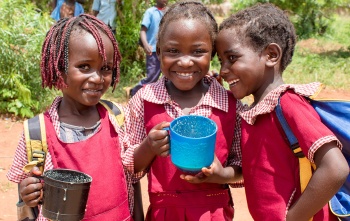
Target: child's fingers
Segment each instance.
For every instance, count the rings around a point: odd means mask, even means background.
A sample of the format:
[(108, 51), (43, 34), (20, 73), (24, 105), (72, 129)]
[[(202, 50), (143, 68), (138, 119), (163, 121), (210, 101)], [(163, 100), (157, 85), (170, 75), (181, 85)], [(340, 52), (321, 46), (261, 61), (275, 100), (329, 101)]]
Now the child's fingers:
[(41, 191), (37, 191), (39, 192), (39, 196), (38, 198), (36, 194), (35, 197), (35, 198), (28, 200), (27, 201), (23, 200), (25, 203), (27, 205), (31, 207), (34, 207), (41, 203), (42, 196), (40, 194)]
[(42, 191), (43, 185), (40, 181), (39, 179), (31, 177), (27, 178), (26, 177), (26, 182), (24, 182), (24, 185), (20, 185), (20, 195), (22, 199), (27, 205), (32, 206), (36, 206), (42, 198)]
[(181, 173), (180, 178), (188, 182), (193, 183), (199, 178), (194, 177), (196, 176), (182, 174)]
[[(170, 154), (169, 147), (166, 147), (168, 148), (164, 151), (162, 151), (159, 155), (163, 157), (165, 157), (169, 155)], [(168, 146), (168, 145), (167, 144), (167, 146)]]
[(149, 136), (152, 136), (155, 140), (160, 139), (161, 139), (166, 136), (168, 135), (168, 130), (166, 130), (167, 126), (168, 128), (170, 124), (169, 122), (162, 122), (153, 127), (149, 133)]
[(149, 140), (152, 144), (151, 144), (152, 146), (154, 142), (156, 145), (158, 142), (158, 145), (163, 145), (167, 143), (168, 143), (168, 133), (167, 131), (157, 130), (155, 131), (151, 131), (148, 136), (149, 138)]
[(30, 176), (41, 176), (42, 174), (42, 173), (39, 168), (35, 166), (36, 167), (32, 167), (34, 168), (30, 171)]
[(169, 122), (163, 122), (159, 124), (158, 124), (153, 128), (151, 130), (148, 135), (148, 138), (151, 146), (161, 146), (165, 145), (169, 142), (168, 131), (162, 128), (165, 128), (169, 126)]
[(205, 182), (206, 178), (207, 178), (206, 175), (201, 172), (197, 174), (193, 176), (194, 175), (182, 174), (181, 173), (180, 178), (184, 180), (185, 180), (190, 183), (197, 184)]
[(160, 123), (155, 126), (154, 126), (152, 130), (154, 129), (157, 130), (165, 130), (163, 129), (170, 126), (170, 122), (166, 122), (164, 121)]
[(155, 140), (150, 137), (149, 138), (149, 144), (151, 148), (152, 151), (157, 155), (161, 156), (165, 156), (169, 155), (169, 148), (170, 150), (169, 142), (169, 138), (166, 136), (161, 139)]
[(206, 167), (202, 168), (202, 173), (206, 176), (210, 176), (214, 174), (214, 172), (213, 167)]

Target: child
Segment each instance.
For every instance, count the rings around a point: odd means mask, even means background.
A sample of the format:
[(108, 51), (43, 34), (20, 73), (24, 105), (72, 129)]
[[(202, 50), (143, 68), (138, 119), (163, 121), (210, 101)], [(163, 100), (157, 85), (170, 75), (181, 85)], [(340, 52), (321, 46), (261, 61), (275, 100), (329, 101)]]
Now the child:
[[(41, 66), (42, 86), (62, 90), (63, 96), (55, 99), (49, 110), (44, 113), (48, 147), (48, 151), (45, 163), (45, 170), (56, 168), (68, 168), (78, 170), (91, 175), (93, 179), (90, 189), (84, 220), (132, 220), (131, 215), (133, 208), (133, 199), (130, 174), (125, 174), (121, 159), (122, 150), (119, 142), (123, 137), (123, 129), (116, 124), (115, 115), (109, 113), (99, 102), (102, 96), (110, 86), (115, 87), (119, 80), (121, 56), (115, 39), (109, 27), (93, 16), (83, 14), (69, 19), (61, 19), (49, 30), (43, 45)], [(28, 163), (25, 138), (22, 136), (18, 145), (13, 163), (7, 175), (9, 180), (20, 184), (20, 196), (27, 205), (33, 207), (39, 204), (42, 197), (40, 196), (43, 186), (38, 179), (22, 171), (23, 167)], [(34, 168), (30, 174), (41, 175), (41, 172)], [(38, 220), (46, 220), (40, 212)]]
[(117, 5), (121, 5), (122, 4), (122, 0), (93, 0), (92, 7), (92, 15), (96, 16), (97, 18), (101, 20), (112, 29), (112, 31), (116, 36), (116, 24), (117, 8), (116, 10)]
[(130, 94), (131, 96), (135, 95), (138, 90), (144, 85), (158, 81), (161, 72), (160, 69), (160, 63), (157, 57), (156, 51), (157, 37), (159, 26), (160, 21), (162, 18), (167, 6), (168, 0), (156, 0), (156, 5), (146, 10), (145, 14), (144, 12), (142, 23), (141, 22), (140, 40), (146, 54), (146, 78), (142, 79), (135, 87), (130, 90)]
[[(180, 1), (170, 7), (161, 21), (158, 35), (157, 54), (161, 63), (161, 69), (164, 76), (159, 81), (145, 86), (134, 96), (130, 99), (126, 113), (126, 132), (130, 139), (129, 148), (126, 153), (134, 156), (134, 162), (124, 162), (133, 165), (135, 172), (144, 171), (148, 172), (148, 186), (150, 205), (145, 220), (232, 220), (234, 215), (233, 204), (228, 184), (241, 179), (240, 150), (240, 121), (236, 112), (236, 105), (241, 104), (233, 96), (220, 85), (214, 77), (207, 75), (210, 67), (210, 62), (214, 53), (214, 43), (217, 32), (217, 24), (211, 12), (201, 3), (197, 1)], [(182, 115), (200, 115), (211, 118), (218, 124), (218, 131), (216, 141), (215, 159), (210, 168), (203, 168), (202, 172), (194, 176), (182, 174), (171, 162), (169, 154), (169, 140), (167, 132), (162, 128), (169, 126), (169, 122)]]
[[(279, 9), (271, 4), (258, 4), (233, 15), (222, 22), (220, 26), (216, 44), (218, 56), (221, 63), (220, 75), (229, 85), (231, 91), (236, 99), (241, 99), (246, 96), (252, 94), (254, 98), (254, 102), (247, 111), (241, 113), (242, 119), (242, 164), (248, 207), (254, 220), (299, 220), (297, 221), (308, 220), (313, 217), (313, 221), (328, 220), (337, 220), (329, 210), (327, 203), (345, 181), (349, 171), (348, 165), (341, 152), (341, 144), (328, 128), (320, 122), (320, 118), (304, 97), (313, 95), (319, 89), (319, 83), (314, 83), (303, 85), (283, 84), (282, 73), (291, 61), (296, 41), (296, 36), (294, 28), (287, 16)], [(317, 168), (304, 192), (301, 195), (298, 158), (292, 153), (274, 110), (277, 104), (279, 97), (281, 97), (281, 105), (287, 121), (298, 140), (303, 153), (310, 161), (315, 163)]]
[(55, 21), (57, 21), (63, 18), (70, 18), (74, 16), (77, 16), (84, 13), (84, 9), (82, 5), (75, 0), (59, 0), (54, 10), (52, 11), (51, 16)]

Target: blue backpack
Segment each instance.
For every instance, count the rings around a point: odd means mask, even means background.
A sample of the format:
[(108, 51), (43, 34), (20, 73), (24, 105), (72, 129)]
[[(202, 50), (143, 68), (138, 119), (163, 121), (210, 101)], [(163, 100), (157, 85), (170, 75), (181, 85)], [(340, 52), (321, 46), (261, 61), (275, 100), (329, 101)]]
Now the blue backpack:
[[(310, 98), (306, 98), (320, 116), (322, 123), (326, 125), (337, 137), (343, 146), (342, 152), (349, 165), (350, 163), (350, 101), (330, 100), (315, 100)], [(298, 141), (291, 130), (286, 120), (285, 120), (279, 100), (275, 110), (281, 125), (288, 139), (290, 147), (295, 155), (299, 158), (301, 191), (303, 191), (305, 188), (312, 175), (311, 162), (302, 154)], [(350, 221), (350, 175), (348, 175), (346, 182), (332, 198), (329, 202), (330, 210), (341, 220), (346, 221)]]

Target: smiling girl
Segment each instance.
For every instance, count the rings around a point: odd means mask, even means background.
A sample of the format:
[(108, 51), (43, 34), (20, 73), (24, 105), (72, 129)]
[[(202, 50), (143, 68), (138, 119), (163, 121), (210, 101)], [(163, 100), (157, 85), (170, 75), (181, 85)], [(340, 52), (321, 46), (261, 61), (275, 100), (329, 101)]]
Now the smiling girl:
[[(236, 106), (240, 104), (232, 95), (219, 84), (215, 78), (207, 75), (214, 52), (214, 43), (217, 32), (217, 24), (211, 12), (201, 3), (197, 1), (181, 1), (171, 6), (165, 14), (160, 23), (157, 46), (157, 54), (161, 64), (161, 69), (164, 76), (157, 82), (144, 86), (129, 102), (126, 112), (126, 132), (130, 139), (128, 154), (134, 156), (134, 161), (128, 163), (134, 165), (135, 172), (143, 171), (148, 173), (150, 206), (148, 211), (146, 220), (194, 220), (232, 220), (234, 213), (233, 204), (228, 184), (241, 179), (240, 148), (240, 122), (236, 113)], [(218, 126), (215, 151), (216, 157), (210, 168), (203, 168), (201, 172), (194, 176), (182, 174), (171, 162), (169, 154), (169, 144), (168, 133), (162, 128), (170, 125), (171, 120), (184, 115), (200, 115), (213, 119)]]
[[(56, 168), (63, 168), (79, 170), (92, 176), (92, 182), (89, 194), (84, 220), (133, 220), (131, 216), (133, 208), (133, 197), (130, 176), (124, 169), (121, 158), (123, 151), (119, 144), (123, 137), (123, 131), (116, 121), (115, 115), (108, 112), (99, 102), (101, 98), (110, 86), (115, 87), (119, 80), (119, 72), (121, 57), (116, 40), (108, 26), (91, 16), (82, 14), (78, 17), (60, 20), (49, 30), (43, 45), (41, 66), (42, 86), (61, 90), (62, 96), (55, 99), (48, 111), (44, 112), (44, 117), (48, 150), (44, 166), (45, 170)], [(41, 198), (41, 193), (43, 186), (38, 178), (30, 175), (42, 175), (36, 166), (29, 175), (21, 169), (28, 163), (27, 157), (26, 140), (22, 134), (16, 153), (13, 164), (7, 175), (8, 179), (21, 185), (19, 191), (22, 199), (27, 205), (32, 207), (37, 206)], [(40, 211), (38, 220), (46, 220)]]

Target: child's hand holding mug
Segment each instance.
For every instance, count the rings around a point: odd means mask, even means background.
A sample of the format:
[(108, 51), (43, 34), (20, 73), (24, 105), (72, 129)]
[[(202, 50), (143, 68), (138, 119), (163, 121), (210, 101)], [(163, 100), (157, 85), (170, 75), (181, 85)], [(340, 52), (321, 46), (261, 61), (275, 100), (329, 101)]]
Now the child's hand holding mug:
[(25, 204), (31, 207), (35, 207), (36, 206), (41, 202), (43, 195), (43, 184), (40, 179), (35, 177), (36, 176), (41, 176), (42, 174), (38, 167), (33, 167), (28, 178), (25, 178), (19, 185), (19, 193), (21, 198)]
[(203, 167), (201, 171), (198, 174), (194, 175), (184, 174), (180, 175), (180, 178), (190, 183), (194, 183), (196, 184), (205, 182), (208, 183), (221, 183), (220, 181), (224, 176), (225, 178), (225, 171), (222, 165), (218, 159), (215, 154), (213, 163), (208, 167)]
[(156, 155), (164, 157), (168, 156), (170, 152), (169, 139), (168, 135), (168, 131), (163, 129), (164, 128), (169, 127), (170, 123), (168, 122), (163, 122), (159, 124), (158, 124), (153, 128), (152, 128), (147, 137), (147, 143), (153, 153)]

